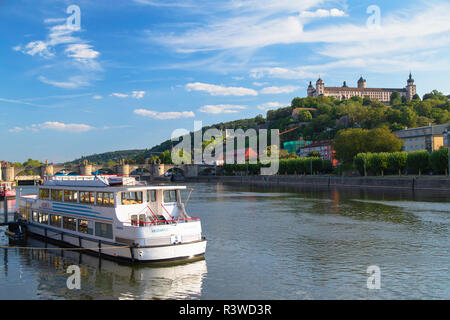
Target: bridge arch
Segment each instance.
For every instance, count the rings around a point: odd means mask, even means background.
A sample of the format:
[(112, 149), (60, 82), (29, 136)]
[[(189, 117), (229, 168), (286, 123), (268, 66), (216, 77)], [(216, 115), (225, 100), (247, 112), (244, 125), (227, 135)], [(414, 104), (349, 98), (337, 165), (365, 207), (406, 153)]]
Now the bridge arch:
[(16, 168), (16, 172), (15, 170), (14, 175), (15, 180), (21, 180), (17, 178), (23, 177), (30, 176), (37, 176), (41, 177), (40, 167), (22, 167), (20, 168)]

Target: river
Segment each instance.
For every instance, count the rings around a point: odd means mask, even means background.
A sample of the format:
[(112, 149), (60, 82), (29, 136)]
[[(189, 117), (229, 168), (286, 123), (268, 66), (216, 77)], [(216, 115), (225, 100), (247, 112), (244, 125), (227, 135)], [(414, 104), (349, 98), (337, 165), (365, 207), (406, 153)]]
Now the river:
[[(265, 189), (217, 184), (194, 183), (187, 186), (195, 188), (186, 207), (189, 214), (201, 218), (203, 230), (208, 242), (205, 260), (185, 264), (160, 267), (124, 265), (77, 252), (7, 248), (0, 249), (0, 299), (450, 299), (450, 195), (436, 192), (425, 192), (303, 188), (294, 190), (278, 188)], [(68, 265), (78, 264), (81, 269), (81, 290), (69, 290), (66, 285)], [(368, 289), (368, 266), (378, 266), (380, 273), (380, 289)], [(8, 245), (8, 238), (0, 231), (0, 246)], [(43, 247), (44, 243), (29, 239), (28, 246)], [(22, 189), (24, 194), (36, 191), (30, 187)]]

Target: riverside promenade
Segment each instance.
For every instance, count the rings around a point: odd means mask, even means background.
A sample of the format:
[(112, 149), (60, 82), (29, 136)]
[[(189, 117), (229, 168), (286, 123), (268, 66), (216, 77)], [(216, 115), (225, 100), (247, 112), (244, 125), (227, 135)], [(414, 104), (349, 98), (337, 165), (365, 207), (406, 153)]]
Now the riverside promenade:
[(321, 187), (335, 187), (393, 189), (412, 190), (423, 190), (450, 191), (450, 179), (446, 178), (429, 177), (425, 176), (421, 177), (409, 177), (405, 176), (399, 177), (347, 177), (325, 176), (282, 175), (276, 175), (274, 176), (202, 176), (186, 178), (186, 181), (199, 182), (220, 182), (228, 184), (234, 184), (252, 186), (290, 186), (294, 187), (298, 186)]

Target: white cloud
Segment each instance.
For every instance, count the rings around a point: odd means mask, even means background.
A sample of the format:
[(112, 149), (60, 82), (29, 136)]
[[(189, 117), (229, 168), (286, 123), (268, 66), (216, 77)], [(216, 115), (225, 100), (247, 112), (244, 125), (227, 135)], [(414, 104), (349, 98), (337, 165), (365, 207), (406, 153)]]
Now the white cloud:
[(83, 76), (74, 76), (69, 78), (68, 81), (60, 81), (50, 80), (43, 76), (40, 76), (38, 79), (42, 82), (48, 84), (58, 87), (62, 88), (71, 89), (75, 89), (81, 87), (89, 86), (90, 84), (87, 78)]
[(102, 99), (103, 99), (103, 96), (99, 95), (94, 95), (92, 98), (97, 100)]
[(264, 67), (262, 68), (254, 68), (250, 70), (250, 76), (255, 79), (260, 79), (266, 77), (276, 78), (283, 79), (308, 79), (317, 75), (308, 71), (301, 67), (289, 69), (290, 68), (274, 67)]
[(37, 132), (41, 130), (51, 130), (63, 132), (80, 133), (89, 131), (95, 129), (94, 127), (85, 124), (81, 124), (69, 123), (69, 124), (58, 122), (49, 121), (39, 124), (33, 124), (29, 126), (23, 128), (19, 127), (15, 127), (9, 130), (11, 132), (20, 132), (26, 130)]
[(272, 109), (275, 109), (287, 106), (290, 104), (288, 103), (283, 103), (285, 104), (278, 102), (268, 102), (257, 106), (258, 109), (264, 111)]
[(114, 96), (120, 98), (126, 98), (130, 95), (127, 94), (119, 93), (113, 93), (109, 96)]
[(145, 91), (133, 91), (132, 93), (132, 97), (136, 99), (142, 99), (146, 93)]
[(268, 82), (259, 82), (255, 81), (254, 83), (253, 81), (253, 85), (259, 87), (265, 86), (269, 84)]
[(90, 59), (94, 59), (98, 57), (100, 53), (97, 51), (91, 49), (92, 47), (91, 45), (80, 43), (76, 44), (72, 44), (68, 46), (65, 50), (65, 52), (67, 56), (72, 57), (78, 60)]
[(199, 111), (200, 112), (212, 114), (223, 114), (238, 113), (239, 111), (247, 108), (246, 106), (238, 105), (233, 105), (221, 104), (219, 105), (206, 105), (200, 108)]
[(257, 96), (258, 92), (252, 89), (241, 87), (227, 87), (219, 85), (208, 84), (204, 83), (197, 82), (195, 83), (190, 83), (186, 85), (186, 91), (203, 91), (208, 93), (213, 96)]
[[(102, 71), (100, 64), (97, 60), (100, 54), (98, 51), (93, 50), (93, 46), (86, 43), (86, 41), (74, 35), (74, 33), (82, 30), (67, 25), (65, 18), (50, 18), (43, 21), (47, 24), (62, 23), (46, 27), (48, 30), (45, 40), (32, 41), (24, 45), (17, 45), (12, 49), (28, 55), (34, 56), (38, 55), (47, 59), (60, 57), (57, 50), (58, 46), (66, 46), (62, 52), (65, 58), (56, 60), (53, 65), (47, 66), (46, 70), (52, 70), (60, 74), (63, 72), (70, 72), (71, 76), (68, 81), (63, 82), (47, 80), (45, 75), (38, 78), (42, 82), (62, 88), (74, 88), (82, 86), (89, 85), (90, 80), (96, 79), (91, 72), (96, 71)], [(75, 73), (82, 73), (78, 75), (72, 75)], [(67, 64), (67, 58), (71, 62)]]
[(67, 124), (59, 122), (43, 122), (45, 123), (34, 125), (32, 125), (33, 128), (44, 129), (54, 130), (59, 131), (63, 131), (74, 132), (76, 133), (89, 131), (95, 128), (85, 124)]
[(136, 99), (142, 99), (146, 93), (145, 91), (132, 91), (132, 93), (131, 94), (125, 93), (114, 93), (110, 94), (110, 96), (114, 96), (120, 98), (126, 98), (130, 97)]
[(348, 15), (343, 11), (335, 8), (334, 8), (330, 10), (322, 9), (318, 9), (315, 11), (303, 11), (300, 13), (300, 17), (303, 18), (314, 18), (335, 17), (343, 17)]
[(301, 87), (295, 86), (279, 86), (281, 87), (274, 86), (270, 86), (272, 87), (267, 87), (262, 89), (260, 92), (260, 93), (265, 94), (276, 94), (291, 93), (299, 89)]
[(10, 132), (11, 132), (15, 133), (20, 132), (24, 130), (23, 128), (19, 127), (17, 127), (17, 126), (13, 128), (8, 130)]
[(138, 109), (134, 110), (135, 114), (147, 117), (149, 117), (161, 120), (173, 119), (184, 118), (190, 118), (195, 116), (195, 115), (192, 111), (174, 112), (161, 112), (144, 109)]

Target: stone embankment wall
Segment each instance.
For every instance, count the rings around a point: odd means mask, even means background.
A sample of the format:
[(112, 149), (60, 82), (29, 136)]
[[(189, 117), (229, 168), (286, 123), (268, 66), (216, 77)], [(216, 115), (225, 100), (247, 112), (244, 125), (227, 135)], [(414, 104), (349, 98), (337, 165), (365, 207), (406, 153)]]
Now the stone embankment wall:
[(229, 176), (198, 176), (200, 177), (187, 178), (186, 181), (205, 182), (220, 182), (230, 184), (261, 186), (300, 186), (323, 187), (338, 187), (361, 188), (378, 188), (393, 189), (416, 190), (431, 190), (450, 191), (450, 179), (426, 177), (346, 177), (324, 176)]

